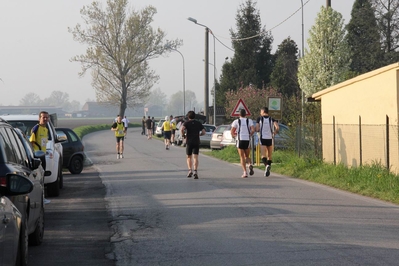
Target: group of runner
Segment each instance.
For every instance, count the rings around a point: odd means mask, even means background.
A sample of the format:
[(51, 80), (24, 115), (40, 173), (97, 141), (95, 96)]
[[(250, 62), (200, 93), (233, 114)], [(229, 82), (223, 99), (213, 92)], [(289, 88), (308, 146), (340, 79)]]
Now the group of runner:
[[(261, 153), (262, 161), (265, 166), (264, 176), (269, 176), (272, 162), (273, 140), (274, 135), (278, 133), (279, 129), (278, 121), (269, 116), (267, 106), (260, 109), (260, 115), (257, 119), (255, 127), (253, 120), (246, 117), (246, 113), (245, 109), (240, 109), (240, 118), (234, 120), (231, 126), (231, 134), (236, 140), (236, 145), (240, 159), (240, 164), (243, 170), (242, 178), (246, 178), (250, 175), (254, 175), (253, 166), (249, 157), (250, 147), (250, 139), (256, 132), (260, 132)], [(205, 129), (202, 123), (195, 119), (195, 111), (188, 111), (187, 116), (188, 120), (182, 123), (179, 129), (182, 136), (185, 140), (186, 148), (186, 161), (188, 169), (187, 178), (193, 177), (198, 180), (198, 170), (199, 162), (198, 158), (200, 143), (200, 136), (205, 135)], [(165, 149), (169, 150), (171, 145), (174, 145), (174, 139), (176, 131), (176, 121), (172, 116), (166, 116), (162, 127)], [(127, 130), (120, 116), (118, 116), (115, 123), (112, 125), (111, 130), (115, 131), (117, 155), (117, 159), (123, 158), (123, 140)], [(151, 139), (154, 128), (154, 121), (149, 115), (145, 122), (147, 130), (147, 139)], [(247, 165), (249, 170), (247, 172)]]

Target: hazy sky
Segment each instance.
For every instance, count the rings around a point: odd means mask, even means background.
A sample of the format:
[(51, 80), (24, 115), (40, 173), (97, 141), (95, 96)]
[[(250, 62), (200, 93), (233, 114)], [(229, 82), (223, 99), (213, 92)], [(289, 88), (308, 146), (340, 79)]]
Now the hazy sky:
[[(73, 56), (85, 53), (86, 46), (74, 41), (67, 28), (82, 22), (79, 10), (85, 5), (89, 5), (93, 0), (0, 0), (0, 79), (0, 105), (19, 105), (20, 99), (28, 93), (33, 92), (39, 95), (41, 99), (48, 97), (53, 90), (67, 92), (72, 100), (76, 100), (83, 104), (89, 99), (95, 100), (95, 92), (91, 85), (91, 76), (89, 72), (82, 79), (77, 75), (81, 68), (79, 63), (69, 61)], [(240, 5), (245, 0), (203, 0), (199, 1), (183, 0), (131, 0), (130, 5), (137, 10), (149, 5), (157, 7), (157, 13), (154, 17), (153, 27), (159, 27), (167, 33), (167, 39), (181, 39), (184, 45), (178, 50), (183, 54), (185, 62), (185, 88), (195, 92), (199, 103), (204, 100), (204, 57), (205, 29), (186, 19), (192, 17), (212, 30), (217, 38), (231, 48), (229, 29), (237, 30), (235, 18)], [(295, 13), (301, 6), (301, 0), (258, 0), (256, 7), (260, 11), (262, 23), (268, 30), (272, 29), (273, 43), (273, 53), (284, 39), (290, 36), (302, 50), (302, 10)], [(167, 96), (183, 90), (183, 61), (180, 53), (174, 52), (166, 57), (162, 56), (151, 61), (151, 66), (161, 78), (154, 88), (160, 88)], [(217, 78), (221, 73), (221, 69), (226, 57), (231, 57), (234, 53), (217, 41), (214, 49), (213, 36), (209, 36), (209, 62), (214, 64), (214, 54), (216, 54), (216, 70)], [(326, 4), (326, 0), (303, 0), (304, 7), (305, 47), (309, 31), (321, 6)], [(332, 0), (332, 7), (343, 15), (346, 24), (350, 19), (350, 14), (354, 0)], [(213, 66), (210, 66), (209, 81), (213, 82)], [(212, 106), (212, 96), (208, 98)], [(210, 90), (214, 84), (209, 84)], [(106, 1), (100, 0), (105, 5)]]

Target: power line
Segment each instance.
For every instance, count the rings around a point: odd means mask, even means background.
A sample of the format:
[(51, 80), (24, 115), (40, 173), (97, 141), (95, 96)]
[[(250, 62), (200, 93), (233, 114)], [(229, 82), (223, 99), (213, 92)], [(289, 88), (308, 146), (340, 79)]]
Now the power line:
[[(233, 41), (241, 41), (250, 39), (255, 38), (260, 36), (265, 33), (263, 32), (260, 33), (253, 36), (242, 38), (237, 38), (223, 37), (219, 36), (219, 37)], [(272, 31), (274, 29), (278, 27), (287, 21), (302, 9), (302, 6), (299, 8), (293, 13), (288, 17), (278, 24), (270, 29), (266, 30), (266, 32)], [(233, 51), (235, 51), (234, 50), (228, 47), (215, 37), (219, 42), (227, 48)], [(307, 0), (303, 6), (304, 6), (310, 2), (312, 0)], [(211, 34), (214, 36), (215, 36), (213, 33)]]

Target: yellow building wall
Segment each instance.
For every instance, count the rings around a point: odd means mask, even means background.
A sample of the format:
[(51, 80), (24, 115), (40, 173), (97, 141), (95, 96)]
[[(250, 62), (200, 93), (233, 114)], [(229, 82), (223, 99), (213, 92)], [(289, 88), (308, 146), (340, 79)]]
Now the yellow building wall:
[[(325, 161), (330, 162), (342, 163), (342, 164), (355, 167), (366, 164), (379, 163), (385, 166), (389, 160), (389, 164), (392, 172), (399, 173), (398, 118), (399, 64), (396, 63), (362, 75), (331, 87), (312, 95), (317, 100), (321, 100), (321, 104), (323, 131), (323, 157)], [(390, 125), (389, 129), (389, 147), (387, 146), (386, 129), (386, 116), (388, 116)], [(361, 117), (361, 128), (359, 125), (359, 117)], [(335, 127), (332, 125), (335, 117)], [(389, 157), (386, 153), (389, 148)]]

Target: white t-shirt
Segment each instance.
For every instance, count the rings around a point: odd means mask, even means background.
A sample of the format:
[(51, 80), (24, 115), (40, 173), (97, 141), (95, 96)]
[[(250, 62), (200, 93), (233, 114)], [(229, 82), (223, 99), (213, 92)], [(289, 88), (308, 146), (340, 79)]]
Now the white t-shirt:
[[(235, 120), (234, 120), (231, 126), (234, 128), (236, 128), (237, 135), (239, 140), (245, 140), (249, 141), (250, 139), (250, 130), (252, 125), (253, 127), (253, 122), (252, 120), (248, 118), (248, 126), (247, 123), (247, 118), (240, 118)], [(241, 122), (241, 126), (239, 129), (239, 119)]]
[[(263, 140), (264, 139), (272, 139), (272, 131), (274, 128), (274, 122), (277, 120), (275, 120), (269, 116), (266, 116), (262, 117), (262, 116), (257, 119), (257, 123), (259, 123), (259, 129)], [(271, 122), (270, 120), (271, 118)]]
[(124, 127), (126, 127), (127, 129), (129, 122), (130, 121), (126, 118), (123, 118), (122, 121), (124, 123)]

